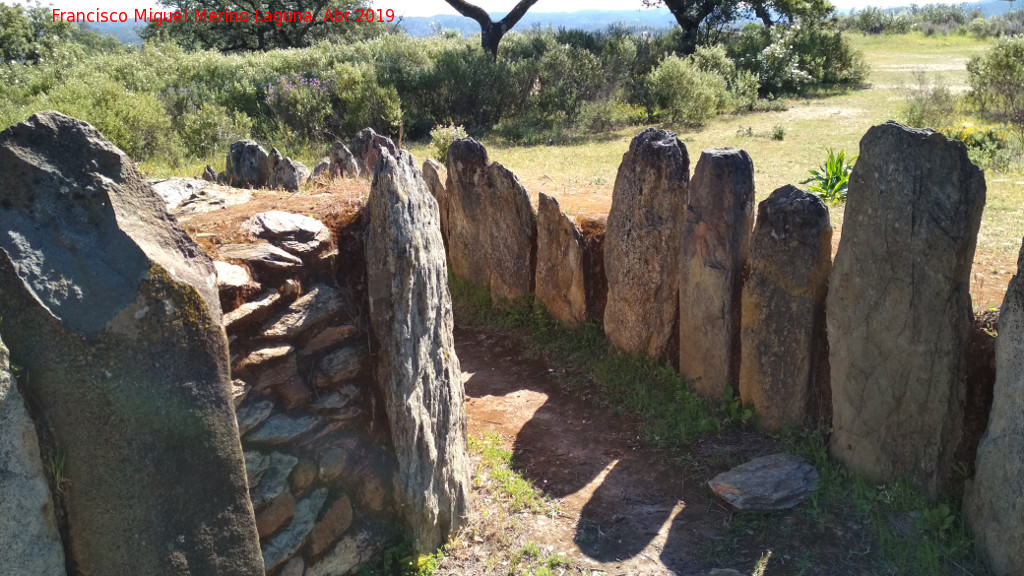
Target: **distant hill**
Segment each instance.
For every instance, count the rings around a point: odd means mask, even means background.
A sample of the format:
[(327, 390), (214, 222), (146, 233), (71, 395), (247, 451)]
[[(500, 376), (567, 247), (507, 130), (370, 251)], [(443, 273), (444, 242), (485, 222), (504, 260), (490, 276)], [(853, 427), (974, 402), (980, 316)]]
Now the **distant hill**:
[(94, 23), (83, 25), (84, 28), (90, 29), (102, 34), (113, 36), (124, 44), (132, 44), (141, 45), (141, 40), (139, 36), (139, 30), (145, 25), (142, 23), (129, 22), (121, 23)]
[[(590, 31), (602, 30), (613, 24), (621, 24), (631, 28), (646, 30), (659, 30), (673, 27), (677, 22), (666, 8), (649, 10), (618, 10), (612, 11), (588, 10), (575, 12), (535, 13), (528, 12), (516, 26), (516, 30), (525, 30), (535, 27), (569, 28)], [(456, 30), (465, 35), (480, 33), (480, 27), (474, 20), (458, 15), (438, 15), (429, 17), (404, 17), (399, 26), (412, 36), (428, 36), (434, 34), (438, 25), (445, 30)], [(497, 22), (505, 13), (492, 13), (491, 18)]]

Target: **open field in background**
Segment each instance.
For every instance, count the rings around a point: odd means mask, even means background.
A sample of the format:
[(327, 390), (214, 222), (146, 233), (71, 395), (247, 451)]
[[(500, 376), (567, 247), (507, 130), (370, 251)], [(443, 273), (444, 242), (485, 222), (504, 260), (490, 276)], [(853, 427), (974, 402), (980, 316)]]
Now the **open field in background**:
[[(966, 60), (990, 47), (993, 41), (954, 36), (934, 37), (915, 34), (900, 36), (848, 36), (855, 47), (862, 51), (871, 69), (867, 87), (834, 94), (824, 93), (810, 99), (788, 100), (789, 110), (717, 117), (701, 130), (674, 127), (690, 153), (692, 171), (702, 149), (727, 146), (745, 149), (753, 158), (758, 202), (782, 185), (799, 183), (825, 160), (826, 148), (846, 149), (850, 155), (859, 153), (859, 140), (871, 126), (893, 119), (901, 120), (908, 85), (912, 84), (917, 70), (943, 79), (953, 91), (967, 91)], [(567, 213), (607, 213), (617, 169), (632, 137), (643, 128), (632, 127), (609, 134), (604, 138), (572, 146), (509, 147), (484, 138), (491, 159), (505, 165), (518, 175), (535, 200), (539, 191), (556, 197)], [(1024, 229), (1024, 172), (986, 172), (987, 199), (972, 276), (972, 292), (977, 309), (998, 305), (1014, 271)], [(836, 233), (832, 250), (837, 247), (845, 206), (829, 205)], [(785, 128), (785, 139), (777, 142), (768, 137), (775, 125)], [(426, 143), (411, 148), (418, 159), (431, 155)]]
[[(822, 92), (810, 98), (787, 100), (788, 110), (716, 117), (702, 129), (675, 128), (691, 155), (691, 171), (703, 149), (727, 146), (745, 149), (754, 161), (758, 202), (784, 184), (798, 184), (807, 177), (807, 171), (822, 164), (828, 147), (857, 155), (859, 141), (869, 127), (892, 119), (901, 120), (908, 87), (913, 84), (918, 71), (942, 80), (955, 92), (967, 91), (966, 60), (990, 47), (994, 41), (955, 36), (864, 36), (852, 34), (848, 39), (862, 52), (871, 70), (866, 87), (852, 91)], [(491, 158), (515, 172), (534, 198), (540, 191), (558, 198), (567, 213), (606, 213), (610, 205), (616, 172), (630, 141), (644, 127), (630, 127), (571, 145), (549, 146), (508, 146), (495, 138), (483, 137)], [(999, 304), (1011, 275), (1016, 271), (1016, 261), (1024, 230), (1024, 174), (1019, 163), (1012, 173), (987, 172), (988, 195), (972, 275), (972, 292), (977, 310)], [(222, 170), (225, 158), (217, 156), (174, 168), (154, 163), (143, 163), (143, 170), (153, 176), (198, 175), (207, 162)], [(326, 150), (293, 150), (282, 148), (282, 153), (297, 158), (312, 168)], [(421, 161), (433, 154), (429, 142), (408, 142), (403, 144)], [(834, 205), (830, 208), (836, 232), (832, 248), (837, 248), (845, 207)], [(784, 140), (773, 140), (768, 136), (777, 125), (785, 130)]]

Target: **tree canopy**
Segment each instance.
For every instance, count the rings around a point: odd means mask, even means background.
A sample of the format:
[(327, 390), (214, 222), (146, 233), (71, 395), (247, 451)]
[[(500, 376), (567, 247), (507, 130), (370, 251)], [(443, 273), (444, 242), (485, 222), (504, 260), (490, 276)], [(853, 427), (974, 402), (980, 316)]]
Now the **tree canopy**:
[(645, 7), (664, 5), (672, 13), (681, 29), (682, 37), (680, 49), (685, 54), (693, 53), (701, 42), (702, 35), (707, 36), (740, 19), (752, 15), (760, 19), (765, 26), (770, 27), (784, 20), (790, 22), (800, 19), (820, 20), (827, 17), (833, 13), (835, 7), (827, 0), (643, 0)]
[[(384, 24), (377, 21), (357, 22), (357, 10), (361, 14), (373, 14), (365, 0), (226, 0), (198, 3), (192, 0), (169, 0), (163, 5), (166, 11), (187, 13), (188, 17), (185, 21), (156, 24), (152, 23), (141, 31), (142, 39), (170, 39), (189, 49), (212, 49), (227, 52), (307, 47), (324, 40), (357, 40), (378, 35), (384, 32)], [(247, 21), (218, 17), (196, 22), (194, 10), (205, 10), (209, 13), (247, 13)], [(296, 14), (308, 13), (312, 16), (307, 19), (290, 17), (276, 23), (273, 17), (265, 18), (266, 13)], [(347, 11), (347, 21), (340, 20)]]

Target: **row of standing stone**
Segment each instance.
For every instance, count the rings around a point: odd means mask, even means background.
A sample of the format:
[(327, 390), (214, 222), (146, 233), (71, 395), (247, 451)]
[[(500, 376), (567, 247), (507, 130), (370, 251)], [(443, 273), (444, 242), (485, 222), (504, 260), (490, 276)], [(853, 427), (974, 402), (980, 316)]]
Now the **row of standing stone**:
[[(754, 406), (760, 423), (768, 427), (833, 421), (832, 454), (854, 471), (881, 482), (909, 478), (933, 495), (951, 486), (955, 454), (962, 444), (967, 376), (967, 344), (973, 322), (968, 280), (985, 197), (984, 174), (969, 161), (964, 146), (929, 131), (912, 130), (891, 122), (871, 128), (861, 142), (861, 156), (852, 176), (842, 239), (834, 263), (831, 258), (832, 230), (827, 206), (818, 197), (785, 185), (759, 204), (754, 222), (754, 167), (748, 153), (734, 149), (704, 150), (691, 177), (686, 147), (671, 133), (650, 128), (634, 138), (619, 168), (606, 230), (587, 234), (548, 197), (540, 194), (536, 224), (527, 191), (506, 167), (490, 162), (482, 145), (470, 139), (455, 141), (449, 151), (446, 177), (441, 166), (428, 160), (422, 171), (440, 205), (442, 229), (454, 275), (490, 289), (495, 300), (519, 298), (533, 292), (554, 316), (570, 326), (591, 318), (602, 321), (607, 338), (621, 350), (669, 360), (705, 395), (720, 398), (729, 387)], [(975, 489), (968, 488), (967, 516), (998, 573), (1024, 572), (1024, 553), (1011, 543), (1024, 532), (1024, 505), (996, 505), (1001, 501), (1017, 501), (1024, 485), (1021, 410), (1007, 416), (1000, 403), (1021, 406), (1020, 360), (998, 360), (994, 418), (979, 450)], [(1006, 336), (1001, 325), (999, 350), (1020, 345), (1020, 335)]]

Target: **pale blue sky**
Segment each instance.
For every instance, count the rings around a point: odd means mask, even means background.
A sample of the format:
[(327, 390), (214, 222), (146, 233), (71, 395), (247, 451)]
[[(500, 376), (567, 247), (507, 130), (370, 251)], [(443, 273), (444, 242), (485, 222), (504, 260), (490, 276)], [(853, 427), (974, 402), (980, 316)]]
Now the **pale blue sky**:
[[(590, 9), (607, 10), (642, 9), (642, 0), (558, 0), (539, 0), (530, 12), (569, 12)], [(101, 10), (105, 11), (122, 10), (132, 15), (134, 9), (144, 9), (155, 5), (155, 0), (43, 0), (43, 4), (49, 3), (55, 8), (67, 11), (92, 10)], [(397, 14), (408, 16), (430, 16), (440, 14), (454, 14), (458, 13), (442, 0), (372, 0), (375, 7), (382, 9), (394, 9)], [(839, 9), (861, 8), (872, 6), (884, 7), (910, 4), (912, 0), (832, 0)], [(515, 4), (517, 0), (477, 0), (477, 4), (492, 12), (508, 12)], [(918, 4), (935, 3), (960, 3), (956, 0), (917, 0)], [(14, 0), (19, 3), (28, 3), (24, 0)], [(10, 3), (12, 0), (0, 0)]]

